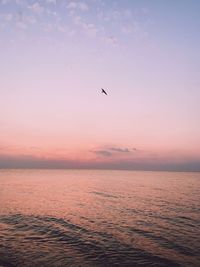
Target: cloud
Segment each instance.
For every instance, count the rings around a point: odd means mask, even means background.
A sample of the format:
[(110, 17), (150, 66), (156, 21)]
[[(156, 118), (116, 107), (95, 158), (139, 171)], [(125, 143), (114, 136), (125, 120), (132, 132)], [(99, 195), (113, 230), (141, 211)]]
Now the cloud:
[(18, 13), (16, 17), (16, 26), (19, 28), (23, 29), (27, 29), (29, 25), (33, 25), (37, 23), (37, 21), (35, 17), (36, 16), (30, 15), (26, 15), (22, 12), (18, 12)]
[(86, 23), (81, 16), (75, 16), (73, 20), (74, 24), (75, 24), (80, 27), (83, 31), (85, 33), (89, 36), (91, 37), (95, 37), (99, 31), (99, 30), (94, 23)]
[(81, 17), (79, 16), (77, 16), (73, 18), (73, 22), (77, 25), (84, 25), (84, 24)]
[(77, 3), (73, 2), (70, 2), (67, 6), (68, 9), (76, 9), (77, 7)]
[(91, 151), (94, 153), (101, 156), (108, 157), (112, 156), (112, 153), (108, 150), (94, 150), (96, 151)]
[(57, 4), (57, 0), (46, 0), (46, 2), (52, 4), (56, 5)]
[(107, 36), (109, 37), (105, 37), (104, 39), (107, 44), (111, 44), (112, 45), (115, 47), (119, 46), (118, 45), (118, 42), (116, 37), (112, 36)]
[(74, 10), (88, 11), (89, 9), (88, 5), (86, 3), (82, 2), (71, 2), (67, 5), (67, 9)]
[(36, 1), (21, 0), (12, 0), (11, 2), (14, 2), (15, 1), (16, 5), (20, 8), (27, 9), (30, 4), (36, 2)]
[(47, 9), (46, 12), (48, 15), (59, 18), (58, 14), (57, 13), (57, 12), (50, 10)]
[(109, 147), (111, 148), (99, 149), (91, 151), (92, 152), (98, 155), (105, 157), (110, 157), (120, 153), (130, 153), (137, 150), (136, 148), (128, 148), (124, 147), (126, 148), (116, 147)]
[(95, 25), (95, 24), (90, 23), (88, 24), (84, 24), (83, 26), (87, 34), (92, 37), (96, 36), (96, 34), (97, 34), (99, 30), (98, 29)]
[[(123, 160), (113, 160), (109, 161), (105, 159), (100, 159), (97, 161), (82, 161), (66, 159), (60, 159), (41, 157), (35, 157), (29, 154), (23, 155), (6, 155), (0, 153), (0, 168), (33, 168), (38, 169), (42, 168), (55, 169), (63, 169), (72, 168), (79, 169), (83, 168), (99, 169), (129, 170), (137, 170), (166, 171), (200, 171), (200, 159), (192, 160), (187, 160), (187, 161), (179, 159), (179, 161), (174, 161), (174, 159), (170, 159), (170, 161), (162, 160), (157, 160), (150, 158), (137, 159)], [(101, 151), (105, 151), (100, 149), (98, 153), (96, 150), (97, 154)]]
[[(102, 10), (100, 7), (98, 10), (97, 17), (101, 24), (103, 28), (103, 32), (102, 39), (106, 44), (109, 44), (114, 47), (118, 47), (123, 40), (120, 35), (122, 33), (125, 35), (131, 35), (135, 40), (140, 39), (148, 38), (147, 34), (148, 30), (147, 29), (147, 21), (149, 20), (149, 16), (147, 12), (141, 8), (137, 8), (125, 9), (121, 7), (116, 8), (113, 4), (112, 9)], [(120, 39), (120, 44), (119, 42)]]
[(80, 1), (79, 5), (79, 9), (83, 11), (88, 11), (89, 9), (88, 5), (84, 3), (81, 3)]
[(30, 10), (39, 15), (41, 15), (44, 11), (44, 7), (38, 2), (36, 2), (34, 3), (28, 7)]
[(65, 26), (61, 25), (57, 25), (57, 30), (60, 32), (67, 33), (68, 32), (68, 28)]
[(125, 153), (123, 152), (127, 153), (131, 152), (131, 150), (127, 148), (111, 147), (113, 148), (111, 148), (109, 149), (116, 152), (120, 152)]

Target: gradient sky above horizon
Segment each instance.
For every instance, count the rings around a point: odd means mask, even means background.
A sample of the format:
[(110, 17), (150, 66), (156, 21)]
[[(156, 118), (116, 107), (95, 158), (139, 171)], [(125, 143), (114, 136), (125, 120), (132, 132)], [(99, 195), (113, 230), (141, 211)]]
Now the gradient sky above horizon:
[[(90, 0), (42, 0), (0, 0), (0, 167), (90, 167), (135, 169), (200, 170), (200, 50), (200, 2), (182, 0), (172, 1)], [(108, 96), (101, 94), (101, 87), (107, 90)]]

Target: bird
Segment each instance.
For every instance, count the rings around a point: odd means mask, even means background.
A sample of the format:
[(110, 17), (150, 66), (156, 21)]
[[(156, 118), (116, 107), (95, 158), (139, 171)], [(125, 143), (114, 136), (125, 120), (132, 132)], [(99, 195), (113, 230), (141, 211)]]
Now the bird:
[(103, 92), (106, 96), (107, 95), (106, 91), (102, 88), (100, 89), (102, 89), (102, 94)]

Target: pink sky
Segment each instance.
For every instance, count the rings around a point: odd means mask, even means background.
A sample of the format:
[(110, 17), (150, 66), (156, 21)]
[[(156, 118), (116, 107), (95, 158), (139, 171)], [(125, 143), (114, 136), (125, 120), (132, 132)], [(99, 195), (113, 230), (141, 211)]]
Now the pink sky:
[[(35, 1), (32, 5), (27, 1), (5, 1), (0, 4), (0, 49), (1, 53), (0, 70), (0, 167), (42, 167), (44, 162), (47, 167), (64, 165), (74, 167), (128, 168), (194, 170), (200, 170), (200, 125), (199, 121), (200, 107), (200, 78), (197, 70), (200, 66), (199, 46), (200, 42), (199, 31), (200, 21), (197, 11), (200, 7), (195, 1), (189, 10), (186, 3), (168, 4), (165, 10), (160, 5), (145, 1), (139, 3), (111, 1), (99, 1), (95, 3), (89, 0), (84, 2), (70, 1), (46, 1), (42, 3)], [(108, 96), (101, 94), (101, 86), (107, 90)], [(36, 161), (42, 164), (31, 164)]]

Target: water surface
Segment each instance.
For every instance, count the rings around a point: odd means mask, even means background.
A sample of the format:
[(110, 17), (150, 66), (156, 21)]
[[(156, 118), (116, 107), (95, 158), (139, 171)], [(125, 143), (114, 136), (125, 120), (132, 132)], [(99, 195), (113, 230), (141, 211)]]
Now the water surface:
[(76, 170), (0, 170), (0, 266), (17, 266), (21, 267), (36, 266), (137, 266), (177, 266), (200, 267), (200, 173), (152, 172)]

